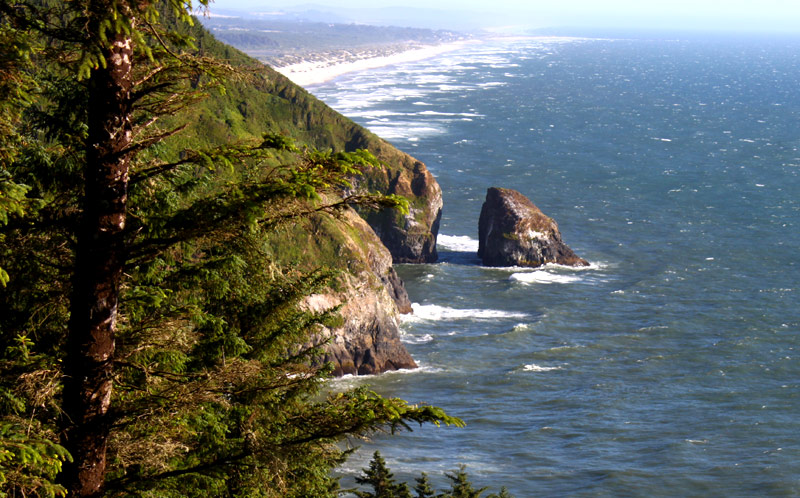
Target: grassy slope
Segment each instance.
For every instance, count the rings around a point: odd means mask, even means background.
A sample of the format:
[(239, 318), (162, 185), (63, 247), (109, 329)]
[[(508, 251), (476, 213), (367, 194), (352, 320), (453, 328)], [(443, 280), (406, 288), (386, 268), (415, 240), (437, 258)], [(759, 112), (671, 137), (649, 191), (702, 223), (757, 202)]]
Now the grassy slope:
[[(395, 148), (385, 141), (332, 109), (276, 71), (217, 39), (198, 24), (192, 29), (199, 49), (207, 55), (227, 61), (241, 70), (241, 77), (227, 84), (225, 93), (213, 95), (181, 116), (177, 116), (178, 121), (192, 123), (184, 132), (169, 142), (173, 153), (188, 147), (199, 148), (260, 136), (265, 132), (278, 132), (291, 137), (299, 143), (317, 148), (350, 151), (362, 148), (368, 149), (386, 165), (385, 169), (375, 169), (358, 181), (369, 190), (402, 195), (408, 198), (414, 210), (410, 216), (411, 223), (394, 212), (371, 213), (367, 217), (369, 223), (379, 232), (394, 254), (398, 241), (410, 236), (430, 244), (435, 241), (430, 229), (437, 214), (429, 199), (440, 195), (439, 188), (422, 163)], [(392, 242), (388, 243), (385, 234), (391, 234)], [(407, 231), (406, 226), (414, 226)]]

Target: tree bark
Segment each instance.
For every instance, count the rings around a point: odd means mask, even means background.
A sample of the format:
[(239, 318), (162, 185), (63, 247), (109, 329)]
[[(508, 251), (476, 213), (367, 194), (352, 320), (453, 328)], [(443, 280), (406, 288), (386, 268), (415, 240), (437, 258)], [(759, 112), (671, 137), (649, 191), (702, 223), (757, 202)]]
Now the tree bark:
[[(105, 52), (107, 65), (93, 70), (89, 79), (88, 134), (84, 172), (85, 187), (81, 225), (77, 237), (76, 259), (70, 307), (71, 312), (64, 362), (64, 444), (73, 457), (73, 463), (65, 465), (61, 480), (72, 497), (95, 497), (102, 492), (106, 468), (106, 451), (110, 428), (109, 411), (111, 397), (119, 287), (126, 255), (124, 240), (130, 161), (127, 152), (132, 140), (131, 99), (133, 49), (130, 36), (121, 33), (109, 38)], [(100, 1), (92, 3), (92, 9), (103, 8)]]

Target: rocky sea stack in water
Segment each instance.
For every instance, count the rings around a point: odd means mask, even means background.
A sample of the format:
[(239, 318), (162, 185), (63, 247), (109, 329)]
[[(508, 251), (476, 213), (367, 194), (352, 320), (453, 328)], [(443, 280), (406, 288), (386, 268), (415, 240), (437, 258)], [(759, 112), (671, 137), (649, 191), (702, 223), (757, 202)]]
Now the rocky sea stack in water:
[(563, 242), (556, 222), (544, 214), (526, 197), (515, 190), (493, 187), (488, 189), (486, 198), (481, 211), (479, 222), (479, 245), (478, 254), (485, 266), (520, 266), (535, 267), (550, 263), (572, 266), (588, 266), (588, 262), (578, 256)]

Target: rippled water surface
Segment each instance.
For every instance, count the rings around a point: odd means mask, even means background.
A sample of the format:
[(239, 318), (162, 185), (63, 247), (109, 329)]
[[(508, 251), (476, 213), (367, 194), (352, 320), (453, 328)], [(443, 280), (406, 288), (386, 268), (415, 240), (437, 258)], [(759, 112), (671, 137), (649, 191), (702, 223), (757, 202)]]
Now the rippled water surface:
[[(399, 266), (416, 311), (403, 321), (404, 342), (421, 367), (419, 371), (336, 381), (340, 385), (368, 383), (383, 394), (439, 405), (468, 422), (465, 429), (424, 428), (395, 437), (380, 437), (363, 448), (342, 471), (357, 472), (377, 447), (397, 475), (409, 479), (424, 470), (436, 476), (464, 462), (477, 484), (506, 487), (518, 496), (800, 496), (800, 329), (798, 257), (800, 246), (800, 43), (796, 40), (515, 40), (482, 43), (426, 61), (350, 75), (311, 89), (321, 99), (426, 163), (443, 188), (445, 206), (439, 241), (440, 263)], [(553, 267), (540, 269), (482, 268), (476, 258), (478, 214), (489, 186), (516, 188), (559, 222), (564, 240), (593, 266), (581, 270)]]

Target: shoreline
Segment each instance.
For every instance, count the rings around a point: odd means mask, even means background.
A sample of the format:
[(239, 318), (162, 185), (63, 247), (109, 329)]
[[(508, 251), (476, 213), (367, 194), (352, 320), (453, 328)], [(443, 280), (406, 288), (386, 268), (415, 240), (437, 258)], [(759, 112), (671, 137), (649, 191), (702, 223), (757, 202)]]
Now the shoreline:
[(299, 86), (305, 87), (324, 83), (348, 73), (372, 69), (431, 58), (441, 54), (457, 50), (469, 45), (482, 43), (488, 40), (495, 40), (499, 39), (515, 41), (524, 40), (536, 40), (546, 43), (558, 43), (586, 39), (580, 37), (525, 35), (497, 35), (484, 38), (476, 38), (433, 45), (418, 45), (386, 55), (373, 55), (374, 51), (358, 53), (346, 52), (346, 55), (334, 55), (327, 58), (307, 60), (278, 67), (271, 66), (277, 71)]
[(429, 58), (464, 47), (468, 44), (479, 43), (479, 40), (462, 40), (438, 45), (422, 45), (388, 55), (363, 57), (355, 60), (349, 60), (341, 56), (323, 60), (305, 61), (280, 67), (274, 67), (275, 70), (287, 77), (293, 82), (303, 87), (324, 83), (347, 73), (389, 66), (397, 64), (417, 61)]

